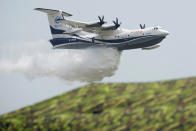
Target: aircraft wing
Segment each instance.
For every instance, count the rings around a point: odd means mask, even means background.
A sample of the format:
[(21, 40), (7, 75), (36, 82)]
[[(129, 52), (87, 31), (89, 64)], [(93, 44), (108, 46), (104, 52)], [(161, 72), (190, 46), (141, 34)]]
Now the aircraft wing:
[(107, 26), (101, 27), (101, 29), (99, 30), (104, 31), (113, 31), (117, 29), (115, 25), (110, 25), (112, 26)]
[(65, 19), (63, 20), (58, 20), (60, 23), (69, 25), (73, 27), (74, 28), (80, 28), (84, 31), (91, 33), (97, 33), (99, 29), (95, 29), (98, 27), (89, 27), (89, 24), (84, 22), (74, 21)]
[[(119, 26), (117, 17), (116, 19), (117, 23), (113, 22), (116, 25), (106, 26), (102, 26), (103, 24), (108, 23), (104, 21), (104, 16), (101, 16), (103, 17), (98, 16), (99, 20), (98, 22), (94, 22), (90, 23), (84, 22), (75, 21), (66, 19), (59, 19), (58, 22), (60, 22), (60, 23), (68, 25), (74, 28), (79, 28), (84, 31), (91, 33), (101, 34), (100, 35), (103, 33), (111, 33), (115, 31), (118, 27), (116, 26)], [(72, 15), (66, 12), (57, 10), (41, 8), (36, 8), (34, 9), (42, 12), (47, 13), (52, 15), (53, 14), (59, 13), (63, 16), (69, 17), (67, 16), (72, 16)]]
[(80, 28), (84, 31), (91, 33), (102, 34), (103, 32), (105, 33), (109, 32), (107, 33), (110, 33), (116, 30), (115, 26), (110, 26), (104, 27), (100, 26), (96, 27), (92, 27), (90, 26), (91, 24), (83, 22), (76, 21), (64, 19), (63, 20), (59, 20), (57, 21), (63, 24), (66, 24), (72, 26), (74, 28)]
[(60, 21), (60, 23), (69, 25), (75, 28), (85, 28), (87, 25), (87, 23), (76, 21), (69, 20), (65, 19), (61, 20), (58, 20), (59, 23)]

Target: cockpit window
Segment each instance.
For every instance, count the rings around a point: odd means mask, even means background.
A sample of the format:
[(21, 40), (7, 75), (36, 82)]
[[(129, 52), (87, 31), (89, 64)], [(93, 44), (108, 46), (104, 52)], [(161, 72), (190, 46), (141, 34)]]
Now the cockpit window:
[(154, 27), (154, 30), (158, 30), (158, 27)]

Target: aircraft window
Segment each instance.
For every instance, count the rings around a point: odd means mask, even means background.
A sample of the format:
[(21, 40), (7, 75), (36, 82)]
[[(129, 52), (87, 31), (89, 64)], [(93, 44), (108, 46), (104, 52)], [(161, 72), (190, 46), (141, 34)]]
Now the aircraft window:
[(158, 27), (154, 27), (154, 30), (158, 30)]

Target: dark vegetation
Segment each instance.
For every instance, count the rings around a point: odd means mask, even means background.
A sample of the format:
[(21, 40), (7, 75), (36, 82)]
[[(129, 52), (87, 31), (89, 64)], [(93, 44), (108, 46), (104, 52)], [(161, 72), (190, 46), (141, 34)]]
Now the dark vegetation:
[(20, 131), (25, 129), (26, 130), (87, 130), (91, 131), (98, 130), (104, 131), (105, 130), (119, 130), (123, 131), (132, 130), (150, 130), (148, 131), (157, 130), (179, 130), (192, 131), (196, 130), (196, 78), (189, 78), (185, 79), (146, 83), (120, 83), (98, 84), (91, 84), (72, 91), (56, 97), (28, 107), (0, 116), (0, 130), (16, 130)]

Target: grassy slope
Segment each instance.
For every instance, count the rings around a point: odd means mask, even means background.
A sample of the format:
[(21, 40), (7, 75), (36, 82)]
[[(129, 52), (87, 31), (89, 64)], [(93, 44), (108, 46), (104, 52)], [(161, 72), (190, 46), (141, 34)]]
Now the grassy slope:
[(189, 78), (187, 79), (175, 80), (163, 82), (143, 83), (122, 83), (100, 84), (91, 84), (48, 100), (16, 111), (11, 113), (0, 116), (0, 130), (8, 129), (13, 130), (13, 128), (20, 130), (24, 128), (29, 130), (36, 129), (36, 130), (43, 129), (60, 129), (64, 128), (66, 130), (115, 130), (130, 130), (128, 129), (137, 130), (172, 130), (177, 129), (192, 130), (196, 130), (196, 78)]

